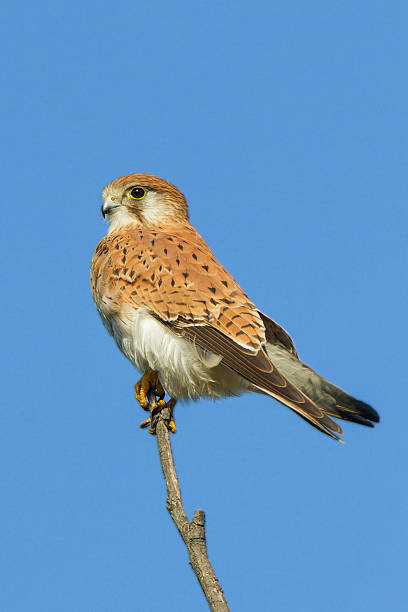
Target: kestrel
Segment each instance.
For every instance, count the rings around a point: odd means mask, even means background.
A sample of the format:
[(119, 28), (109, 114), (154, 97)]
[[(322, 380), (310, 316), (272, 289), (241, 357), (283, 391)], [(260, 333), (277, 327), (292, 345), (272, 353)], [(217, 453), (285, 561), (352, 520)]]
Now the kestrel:
[[(330, 417), (336, 417), (369, 426), (380, 420), (376, 411), (329, 382), (299, 360), (294, 344), (286, 331), (256, 307), (233, 278), (219, 263), (202, 237), (190, 223), (186, 198), (176, 187), (160, 178), (147, 174), (131, 174), (112, 181), (103, 189), (102, 215), (109, 221), (109, 231), (97, 246), (91, 265), (91, 282), (93, 298), (103, 322), (119, 348), (143, 375), (135, 388), (136, 396), (143, 408), (147, 409), (147, 394), (152, 389), (160, 399), (158, 405), (173, 408), (178, 399), (217, 398), (251, 392), (263, 393), (280, 401), (321, 431), (337, 439), (343, 429)], [(156, 430), (148, 418), (141, 426), (150, 425), (151, 434)], [(167, 426), (175, 432), (174, 421), (172, 417)], [(164, 401), (165, 392), (171, 397), (168, 403)]]

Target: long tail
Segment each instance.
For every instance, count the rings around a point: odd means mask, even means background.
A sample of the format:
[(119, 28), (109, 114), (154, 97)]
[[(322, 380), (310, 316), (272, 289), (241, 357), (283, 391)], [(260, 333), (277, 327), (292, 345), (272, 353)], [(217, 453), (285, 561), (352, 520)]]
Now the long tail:
[(354, 398), (338, 387), (329, 382), (301, 361), (294, 355), (281, 346), (267, 343), (266, 347), (268, 355), (281, 373), (294, 385), (304, 393), (308, 398), (328, 415), (361, 424), (372, 428), (374, 423), (379, 422), (379, 415), (371, 406)]

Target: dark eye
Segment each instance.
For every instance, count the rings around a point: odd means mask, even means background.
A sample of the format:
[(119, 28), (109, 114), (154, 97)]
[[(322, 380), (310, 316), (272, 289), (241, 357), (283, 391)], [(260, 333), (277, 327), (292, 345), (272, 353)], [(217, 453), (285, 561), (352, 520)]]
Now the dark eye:
[(138, 186), (134, 187), (130, 190), (129, 194), (132, 199), (140, 200), (144, 198), (146, 194), (146, 190), (142, 187)]

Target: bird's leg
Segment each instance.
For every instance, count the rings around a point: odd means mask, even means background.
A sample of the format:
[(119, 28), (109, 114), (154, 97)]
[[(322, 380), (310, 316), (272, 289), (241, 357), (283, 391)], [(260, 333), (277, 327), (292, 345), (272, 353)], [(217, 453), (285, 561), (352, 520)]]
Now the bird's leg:
[(173, 397), (166, 403), (164, 399), (165, 393), (157, 372), (149, 369), (142, 377), (139, 382), (135, 385), (135, 396), (142, 408), (147, 411), (149, 410), (148, 393), (152, 390), (159, 399), (156, 402), (156, 406), (153, 410), (151, 416), (140, 424), (141, 428), (149, 427), (149, 433), (154, 435), (156, 432), (157, 418), (160, 412), (167, 408), (169, 412), (169, 416), (164, 419), (168, 429), (173, 433), (177, 432), (173, 416), (173, 411), (176, 401)]
[(162, 386), (158, 376), (157, 372), (152, 370), (148, 370), (136, 384), (134, 388), (136, 398), (143, 409), (147, 411), (148, 409), (148, 401), (147, 396), (148, 392), (152, 390), (159, 399), (159, 402), (163, 402), (162, 406), (165, 404), (164, 400), (165, 392)]

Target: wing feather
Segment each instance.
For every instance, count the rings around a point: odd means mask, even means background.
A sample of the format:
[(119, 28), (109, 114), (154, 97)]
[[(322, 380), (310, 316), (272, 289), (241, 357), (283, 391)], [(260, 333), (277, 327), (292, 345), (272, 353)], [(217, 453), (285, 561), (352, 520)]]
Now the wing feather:
[(281, 344), (284, 348), (297, 357), (297, 352), (291, 337), (282, 327), (265, 314), (258, 310), (258, 314), (259, 314), (265, 327), (266, 341), (271, 344)]
[(337, 434), (343, 434), (341, 427), (334, 421), (320, 408), (293, 384), (286, 379), (272, 363), (262, 347), (257, 353), (251, 354), (235, 342), (213, 327), (208, 325), (193, 325), (181, 320), (170, 322), (165, 323), (173, 332), (196, 344), (201, 348), (221, 356), (224, 364), (242, 376), (258, 388), (286, 405), (323, 432), (339, 440)]

